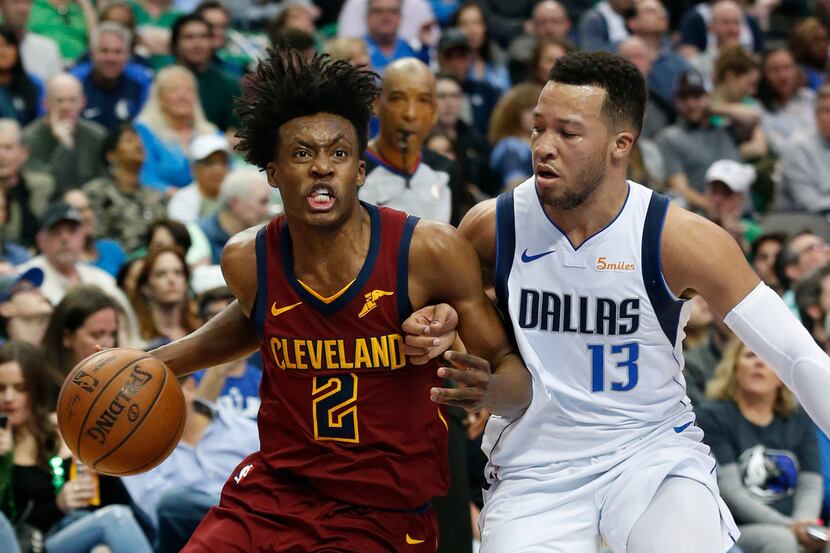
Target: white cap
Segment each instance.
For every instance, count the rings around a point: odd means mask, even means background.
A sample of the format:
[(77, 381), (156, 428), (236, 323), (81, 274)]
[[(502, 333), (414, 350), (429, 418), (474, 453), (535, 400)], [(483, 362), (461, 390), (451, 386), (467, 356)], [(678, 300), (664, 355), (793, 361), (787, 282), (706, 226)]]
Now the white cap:
[(219, 134), (206, 134), (196, 137), (193, 141), (190, 148), (190, 156), (193, 161), (201, 161), (214, 153), (220, 151), (224, 152), (230, 156), (230, 144), (224, 136)]
[(226, 286), (220, 265), (210, 265), (208, 266), (199, 266), (193, 269), (191, 276), (191, 288), (196, 296), (198, 296), (210, 290)]
[(752, 165), (744, 164), (737, 161), (726, 159), (715, 161), (708, 169), (705, 176), (707, 183), (718, 181), (723, 183), (735, 193), (746, 193), (756, 178), (756, 170)]

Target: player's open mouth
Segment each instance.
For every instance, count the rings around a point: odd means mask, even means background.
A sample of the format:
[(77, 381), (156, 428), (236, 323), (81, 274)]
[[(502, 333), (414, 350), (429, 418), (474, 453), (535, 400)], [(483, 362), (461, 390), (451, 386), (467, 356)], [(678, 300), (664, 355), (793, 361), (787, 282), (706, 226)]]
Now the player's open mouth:
[(334, 206), (335, 200), (334, 190), (330, 187), (325, 185), (318, 185), (313, 188), (306, 198), (308, 205), (312, 211), (319, 212), (324, 212), (329, 210)]
[(536, 176), (545, 180), (551, 180), (559, 177), (558, 173), (549, 168), (545, 165), (537, 164), (535, 172)]

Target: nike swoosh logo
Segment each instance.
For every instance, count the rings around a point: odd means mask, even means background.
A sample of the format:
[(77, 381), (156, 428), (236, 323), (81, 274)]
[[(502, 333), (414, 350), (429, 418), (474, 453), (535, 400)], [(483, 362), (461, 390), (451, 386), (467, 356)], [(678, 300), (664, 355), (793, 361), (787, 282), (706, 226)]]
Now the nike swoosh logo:
[(528, 255), (527, 249), (525, 249), (521, 256), (522, 262), (528, 263), (553, 253), (556, 251), (555, 249), (538, 254), (532, 255)]
[(300, 301), (292, 305), (289, 305), (281, 308), (277, 308), (276, 302), (273, 303), (271, 309), (271, 314), (275, 317), (296, 307), (304, 302)]
[(674, 427), (674, 431), (677, 433), (681, 433), (682, 432), (692, 424), (692, 422), (687, 423), (680, 426)]
[(419, 544), (424, 543), (425, 540), (420, 540), (412, 538), (407, 532), (406, 537), (406, 543), (411, 545), (415, 545)]

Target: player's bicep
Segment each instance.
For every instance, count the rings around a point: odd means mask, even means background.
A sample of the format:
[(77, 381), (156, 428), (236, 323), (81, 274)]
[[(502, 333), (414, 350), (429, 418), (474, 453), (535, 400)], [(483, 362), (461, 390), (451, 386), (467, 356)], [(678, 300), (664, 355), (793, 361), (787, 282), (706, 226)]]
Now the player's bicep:
[(262, 227), (255, 227), (241, 232), (230, 239), (224, 248), (221, 257), (220, 264), (225, 282), (237, 298), (240, 307), (245, 316), (251, 317), (257, 289), (257, 273), (256, 240), (258, 231)]

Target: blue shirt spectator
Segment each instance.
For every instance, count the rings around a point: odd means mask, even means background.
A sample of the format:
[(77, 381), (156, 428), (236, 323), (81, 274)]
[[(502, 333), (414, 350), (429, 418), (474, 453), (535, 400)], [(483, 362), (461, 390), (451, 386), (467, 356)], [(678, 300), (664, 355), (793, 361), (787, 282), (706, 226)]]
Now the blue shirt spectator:
[(193, 181), (189, 159), (180, 145), (174, 142), (166, 142), (159, 138), (155, 133), (142, 123), (136, 123), (135, 128), (141, 138), (145, 151), (145, 161), (140, 172), (140, 180), (143, 184), (164, 192), (170, 187), (182, 188)]
[(70, 72), (80, 80), (83, 86), (86, 99), (86, 107), (82, 113), (82, 117), (100, 124), (109, 130), (113, 129), (123, 122), (134, 119), (138, 114), (146, 101), (150, 83), (146, 78), (143, 69), (136, 67), (131, 70), (124, 70), (109, 87), (103, 87), (96, 81), (92, 63), (87, 62), (74, 67)]
[[(246, 360), (242, 360), (238, 362), (242, 370), (240, 374), (233, 374), (238, 371), (230, 370), (223, 387), (216, 401), (223, 408), (255, 421), (261, 402), (259, 395), (259, 388), (262, 377), (262, 368)], [(203, 370), (193, 375), (197, 383), (200, 383), (205, 374)]]
[(583, 14), (578, 25), (579, 46), (586, 51), (600, 50), (610, 52), (614, 52), (617, 44), (629, 36), (623, 13), (630, 8), (633, 3), (631, 0), (604, 0)]

